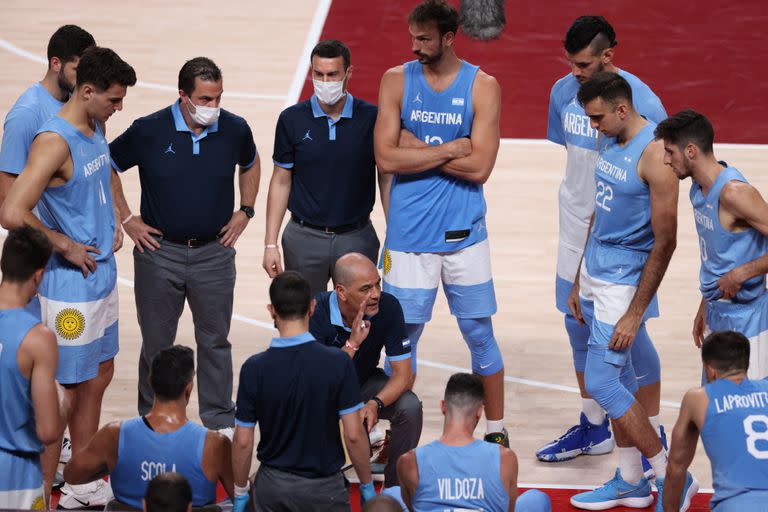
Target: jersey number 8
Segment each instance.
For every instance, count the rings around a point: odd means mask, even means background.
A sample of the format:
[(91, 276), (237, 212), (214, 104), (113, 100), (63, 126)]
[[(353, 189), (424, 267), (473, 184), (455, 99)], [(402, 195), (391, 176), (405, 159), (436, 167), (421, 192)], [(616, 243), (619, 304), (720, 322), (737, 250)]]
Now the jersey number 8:
[[(747, 436), (747, 451), (754, 457), (761, 460), (768, 459), (768, 416), (764, 415), (751, 415), (743, 420), (744, 429)], [(759, 432), (754, 429), (755, 424), (762, 424), (763, 428)], [(763, 449), (758, 448), (757, 441), (762, 441)]]

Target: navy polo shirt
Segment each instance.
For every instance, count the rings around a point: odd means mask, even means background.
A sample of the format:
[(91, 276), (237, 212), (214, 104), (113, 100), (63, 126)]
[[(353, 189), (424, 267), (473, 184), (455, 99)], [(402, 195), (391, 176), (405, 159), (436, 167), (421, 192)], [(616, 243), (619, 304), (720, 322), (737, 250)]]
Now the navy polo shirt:
[[(402, 309), (398, 300), (391, 294), (382, 292), (379, 302), (379, 311), (375, 316), (367, 318), (371, 323), (369, 333), (358, 349), (353, 358), (360, 386), (367, 381), (377, 367), (382, 348), (391, 362), (411, 358), (410, 341), (406, 331)], [(310, 320), (309, 330), (316, 339), (326, 345), (340, 348), (344, 346), (351, 333), (351, 329), (344, 325), (338, 302), (337, 292), (332, 291), (317, 294), (315, 311)]]
[(241, 367), (235, 417), (237, 426), (253, 427), (259, 422), (261, 435), (257, 450), (257, 458), (262, 464), (308, 478), (323, 477), (338, 473), (345, 459), (340, 437), (339, 417), (356, 411), (364, 407), (353, 364), (346, 354), (316, 342), (309, 332), (291, 338), (274, 338), (266, 351), (250, 357)]
[(252, 134), (246, 120), (222, 109), (217, 122), (196, 136), (189, 128), (184, 120), (177, 101), (171, 106), (134, 121), (130, 127), (109, 145), (113, 168), (120, 173), (138, 164), (141, 187), (141, 216), (146, 223), (160, 230), (165, 236), (173, 238), (209, 238), (217, 235), (221, 229), (231, 218), (234, 208), (234, 176), (237, 164), (246, 169), (254, 164), (257, 154)]
[(277, 121), (273, 159), (274, 164), (292, 171), (288, 209), (300, 219), (319, 226), (334, 227), (355, 223), (368, 217), (374, 205), (376, 185), (376, 168), (373, 145), (373, 132), (377, 114), (377, 107), (347, 93), (346, 102), (339, 118), (335, 121), (323, 112), (314, 94), (310, 99), (285, 109)]

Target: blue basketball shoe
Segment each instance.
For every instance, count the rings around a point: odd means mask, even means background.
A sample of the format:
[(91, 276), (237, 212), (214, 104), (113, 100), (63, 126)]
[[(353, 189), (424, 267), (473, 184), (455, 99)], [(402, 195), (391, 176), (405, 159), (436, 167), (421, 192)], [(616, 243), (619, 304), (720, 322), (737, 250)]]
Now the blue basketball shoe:
[[(686, 472), (686, 478), (680, 505), (679, 510), (681, 512), (686, 512), (690, 506), (692, 498), (698, 491), (699, 487), (698, 483), (690, 472)], [(655, 509), (655, 512), (663, 512), (663, 506), (662, 499), (664, 483), (664, 478), (656, 478), (655, 483), (658, 493)]]
[(604, 510), (620, 506), (635, 508), (645, 508), (653, 503), (653, 497), (650, 484), (646, 478), (642, 477), (640, 481), (634, 485), (623, 480), (620, 470), (617, 468), (614, 478), (600, 487), (592, 491), (577, 494), (571, 497), (570, 501), (571, 505), (577, 508), (587, 510)]
[(580, 424), (573, 426), (559, 438), (539, 449), (536, 453), (538, 459), (545, 462), (557, 462), (569, 460), (583, 454), (590, 455), (600, 455), (609, 453), (614, 449), (615, 443), (609, 425), (607, 416), (601, 425), (594, 425), (590, 423), (582, 411), (580, 418)]
[[(642, 456), (642, 464), (644, 475), (648, 480), (653, 479), (655, 475), (653, 469), (648, 461), (645, 456)], [(660, 437), (661, 443), (665, 452), (668, 452), (668, 448), (667, 439), (663, 425), (660, 425)]]

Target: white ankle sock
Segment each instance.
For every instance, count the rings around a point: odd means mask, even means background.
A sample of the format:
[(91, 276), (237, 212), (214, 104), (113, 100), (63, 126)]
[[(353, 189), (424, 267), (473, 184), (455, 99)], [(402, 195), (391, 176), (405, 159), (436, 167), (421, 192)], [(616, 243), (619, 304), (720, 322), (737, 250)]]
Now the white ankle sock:
[(486, 425), (486, 433), (492, 433), (503, 432), (504, 426), (503, 418), (498, 420), (487, 420)]
[(653, 469), (656, 478), (665, 478), (666, 473), (667, 461), (667, 452), (663, 449), (656, 455), (648, 459), (648, 461)]
[(587, 398), (582, 398), (582, 410), (590, 423), (594, 425), (601, 425), (605, 418), (605, 412), (601, 406), (593, 399)]
[(660, 417), (661, 416), (657, 415), (648, 418), (651, 424), (659, 437), (661, 437), (660, 424)]
[(638, 484), (643, 476), (642, 464), (640, 451), (634, 447), (618, 447), (619, 457), (619, 466), (622, 478), (627, 482), (633, 485)]

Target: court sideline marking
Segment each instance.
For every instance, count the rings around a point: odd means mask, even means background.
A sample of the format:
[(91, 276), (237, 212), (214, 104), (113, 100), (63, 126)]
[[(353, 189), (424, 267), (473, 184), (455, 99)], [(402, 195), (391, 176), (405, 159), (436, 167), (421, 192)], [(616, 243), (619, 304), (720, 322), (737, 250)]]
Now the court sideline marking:
[[(557, 391), (560, 391), (579, 394), (579, 389), (575, 387), (545, 382), (537, 380), (515, 377), (504, 375), (505, 382)], [(453, 372), (457, 372), (472, 373), (471, 369), (461, 367), (427, 360), (419, 358), (416, 363), (421, 366)], [(233, 312), (232, 319), (271, 331), (276, 331), (275, 327), (269, 323), (255, 319)], [(130, 288), (134, 289), (134, 282), (128, 279), (119, 276), (117, 279), (119, 283)], [(679, 409), (681, 403), (669, 401), (661, 401), (661, 405), (670, 408)]]
[[(43, 57), (27, 51), (0, 37), (0, 47), (11, 53), (28, 60), (45, 65), (49, 64), (47, 59)], [(287, 97), (284, 95), (249, 93), (232, 91), (226, 91), (226, 96), (234, 98), (252, 99), (276, 101), (284, 101)], [(178, 93), (178, 88), (172, 86), (151, 82), (137, 81), (136, 87), (167, 92)]]

